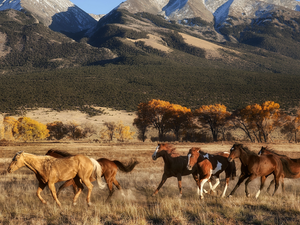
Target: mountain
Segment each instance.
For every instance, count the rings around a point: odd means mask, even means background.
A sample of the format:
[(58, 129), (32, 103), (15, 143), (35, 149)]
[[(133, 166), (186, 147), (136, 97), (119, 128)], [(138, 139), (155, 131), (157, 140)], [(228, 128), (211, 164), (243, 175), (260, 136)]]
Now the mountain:
[(0, 71), (4, 73), (12, 71), (30, 71), (34, 70), (62, 68), (86, 65), (97, 63), (103, 60), (109, 60), (116, 57), (109, 49), (93, 47), (83, 41), (80, 44), (62, 34), (51, 30), (43, 24), (38, 22), (32, 14), (14, 10), (9, 8), (8, 10), (0, 11), (0, 63)]
[(8, 9), (14, 9), (20, 11), (30, 12), (37, 20), (41, 22), (46, 26), (50, 27), (52, 30), (57, 31), (64, 33), (75, 33), (87, 30), (95, 26), (97, 22), (93, 17), (88, 14), (68, 0), (49, 0), (45, 1), (33, 0), (0, 0), (0, 11)]

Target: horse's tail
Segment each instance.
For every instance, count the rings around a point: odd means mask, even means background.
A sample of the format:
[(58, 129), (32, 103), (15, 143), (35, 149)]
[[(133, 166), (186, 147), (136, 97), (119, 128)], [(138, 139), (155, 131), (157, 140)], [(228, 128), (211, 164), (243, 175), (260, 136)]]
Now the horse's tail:
[(283, 171), (285, 175), (285, 177), (292, 177), (297, 175), (299, 173), (295, 173), (291, 171), (289, 164), (287, 160), (283, 158), (280, 158), (280, 159), (282, 163), (283, 169)]
[(235, 162), (234, 159), (231, 163), (230, 161), (231, 173), (231, 179), (234, 180), (237, 175), (236, 172), (237, 171)]
[(113, 160), (113, 161), (116, 165), (122, 172), (126, 172), (127, 173), (132, 171), (137, 164), (139, 164), (139, 162), (135, 160), (130, 162), (126, 165), (125, 165), (119, 161), (117, 160)]
[(90, 159), (92, 162), (94, 167), (93, 172), (93, 174), (96, 179), (98, 184), (101, 189), (104, 189), (106, 185), (102, 182), (101, 175), (102, 177), (102, 168), (100, 164), (95, 159), (91, 158)]

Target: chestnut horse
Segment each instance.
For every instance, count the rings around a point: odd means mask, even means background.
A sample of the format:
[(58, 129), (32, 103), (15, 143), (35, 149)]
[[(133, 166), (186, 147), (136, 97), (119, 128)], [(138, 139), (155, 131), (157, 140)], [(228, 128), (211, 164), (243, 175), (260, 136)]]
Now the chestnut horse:
[[(295, 179), (300, 178), (300, 158), (294, 159), (287, 157), (289, 156), (279, 154), (272, 150), (268, 147), (262, 147), (260, 151), (259, 150), (258, 155), (261, 155), (272, 154), (279, 157), (286, 166), (282, 167), (284, 168), (284, 173), (283, 178)], [(275, 180), (273, 179), (270, 184), (267, 190), (268, 191), (269, 191), (272, 184), (274, 184)], [(282, 182), (282, 190), (284, 193), (284, 182)]]
[(170, 144), (161, 144), (159, 143), (155, 150), (155, 151), (152, 156), (152, 159), (155, 160), (160, 157), (162, 157), (164, 161), (164, 171), (161, 182), (155, 191), (152, 196), (155, 196), (166, 181), (168, 178), (173, 177), (177, 177), (180, 196), (181, 198), (182, 194), (182, 183), (181, 185), (182, 176), (184, 176), (192, 174), (194, 179), (197, 185), (198, 181), (197, 167), (195, 166), (190, 170), (189, 171), (186, 167), (188, 160), (187, 156), (182, 156), (177, 153), (176, 152), (174, 147)]
[[(220, 153), (212, 154), (205, 153), (198, 148), (194, 147), (189, 150), (188, 157), (188, 161), (187, 168), (191, 170), (194, 165), (198, 165), (197, 166), (199, 177), (199, 181), (198, 185), (200, 189), (200, 199), (203, 199), (203, 187), (206, 182), (209, 181), (210, 187), (213, 192), (220, 182), (220, 178), (219, 177), (222, 172), (225, 171), (226, 179), (224, 190), (221, 197), (225, 196), (228, 185), (230, 178), (234, 178), (236, 175), (236, 169), (235, 162), (229, 162), (226, 156), (229, 156), (229, 153), (225, 153), (221, 152)], [(210, 180), (212, 176), (216, 176), (216, 182), (214, 186), (212, 186)]]
[[(113, 184), (122, 192), (122, 195), (124, 195), (122, 188), (119, 183), (116, 179), (116, 175), (119, 167), (121, 171), (126, 173), (131, 172), (138, 163), (137, 161), (134, 161), (126, 165), (117, 160), (112, 161), (108, 159), (104, 158), (99, 158), (101, 159), (97, 159), (97, 161), (101, 166), (102, 170), (102, 174), (101, 175), (105, 180), (107, 184), (109, 190), (109, 194), (106, 200), (107, 201), (109, 200), (112, 195), (114, 191)], [(72, 156), (73, 155), (69, 153), (64, 151), (50, 149), (46, 154), (52, 156), (56, 158), (59, 158), (68, 156)], [(72, 179), (67, 181), (62, 185), (59, 188), (57, 195), (58, 197), (58, 195), (62, 189), (71, 185), (73, 186), (74, 192), (75, 194), (77, 191), (77, 187), (74, 180)], [(90, 181), (92, 182), (96, 180), (91, 177)]]
[(230, 154), (228, 158), (230, 162), (235, 158), (239, 158), (241, 162), (241, 174), (238, 181), (236, 185), (232, 191), (229, 196), (232, 196), (236, 190), (245, 179), (248, 178), (245, 184), (245, 192), (247, 197), (251, 196), (248, 191), (248, 184), (257, 177), (261, 177), (261, 183), (260, 188), (256, 195), (256, 199), (262, 190), (267, 176), (273, 173), (275, 180), (275, 189), (273, 195), (274, 195), (278, 188), (280, 179), (283, 174), (283, 164), (279, 157), (272, 155), (263, 155), (259, 156), (255, 153), (251, 151), (246, 147), (241, 144), (234, 144), (230, 150)]
[(74, 197), (73, 204), (75, 205), (78, 198), (83, 188), (83, 186), (79, 179), (86, 185), (88, 189), (87, 200), (88, 205), (90, 205), (90, 199), (91, 193), (93, 186), (90, 181), (90, 177), (93, 176), (97, 179), (99, 186), (102, 187), (101, 178), (101, 167), (95, 160), (79, 154), (77, 155), (64, 158), (56, 158), (49, 156), (38, 156), (21, 151), (16, 154), (13, 158), (7, 170), (10, 173), (15, 171), (20, 168), (25, 166), (34, 172), (39, 182), (39, 186), (37, 192), (38, 197), (42, 203), (46, 204), (46, 201), (42, 198), (40, 194), (47, 184), (51, 192), (53, 197), (58, 205), (61, 206), (61, 204), (58, 199), (56, 193), (55, 183), (71, 179), (75, 179), (74, 180), (79, 190)]

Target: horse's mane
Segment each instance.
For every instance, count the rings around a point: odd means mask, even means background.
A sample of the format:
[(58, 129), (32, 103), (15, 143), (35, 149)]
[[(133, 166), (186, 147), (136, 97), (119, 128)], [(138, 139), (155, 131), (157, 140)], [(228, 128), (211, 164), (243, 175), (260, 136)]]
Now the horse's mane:
[(176, 153), (176, 148), (171, 144), (167, 144), (169, 143), (165, 144), (164, 144), (168, 150), (167, 149), (168, 154), (172, 157), (177, 157), (181, 155), (177, 152)]
[(71, 156), (72, 156), (74, 155), (65, 151), (58, 150), (52, 149), (51, 149), (46, 153), (51, 152), (53, 152), (60, 155), (64, 157)]
[(243, 146), (243, 144), (236, 144), (234, 145), (239, 146), (249, 155), (256, 155), (256, 156), (258, 155), (254, 152), (250, 150), (249, 149), (247, 146)]
[(276, 152), (272, 149), (268, 147), (264, 148), (273, 154), (278, 155), (276, 156), (286, 157), (288, 156), (284, 155), (283, 155)]

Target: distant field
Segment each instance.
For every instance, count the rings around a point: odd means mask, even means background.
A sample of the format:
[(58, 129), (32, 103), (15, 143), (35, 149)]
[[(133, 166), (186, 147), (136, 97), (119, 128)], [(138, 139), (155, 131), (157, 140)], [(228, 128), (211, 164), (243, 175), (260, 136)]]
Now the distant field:
[[(266, 187), (257, 200), (253, 197), (259, 187), (260, 180), (256, 179), (249, 185), (252, 196), (246, 199), (244, 192), (244, 184), (241, 185), (234, 197), (222, 199), (215, 195), (205, 195), (203, 200), (199, 200), (196, 191), (196, 186), (191, 176), (183, 177), (183, 195), (181, 199), (178, 198), (177, 178), (169, 178), (156, 197), (150, 196), (159, 184), (163, 171), (163, 160), (159, 157), (155, 162), (151, 158), (157, 143), (100, 144), (82, 143), (20, 143), (13, 146), (0, 146), (0, 191), (3, 195), (0, 195), (0, 224), (7, 224), (226, 224), (242, 224), (246, 223), (255, 224), (300, 224), (300, 180), (285, 180), (286, 193), (282, 194), (281, 187), (273, 198), (266, 191)], [(86, 188), (79, 198), (77, 206), (72, 206), (73, 191), (71, 187), (64, 189), (59, 198), (62, 204), (62, 209), (58, 208), (47, 187), (41, 194), (48, 204), (44, 205), (36, 198), (37, 181), (32, 172), (26, 168), (21, 169), (11, 174), (6, 174), (5, 171), (16, 152), (23, 150), (28, 153), (43, 155), (51, 148), (61, 149), (73, 153), (82, 153), (94, 158), (105, 157), (111, 159), (117, 159), (123, 162), (128, 162), (132, 157), (141, 163), (129, 174), (118, 172), (117, 178), (124, 190), (126, 197), (122, 197), (119, 191), (115, 191), (110, 203), (104, 202), (108, 194), (107, 188), (103, 190), (99, 189), (95, 182), (91, 200), (94, 205), (88, 208), (86, 202)], [(211, 153), (218, 151), (229, 151), (233, 143), (213, 143), (209, 144), (193, 143), (175, 143), (175, 147), (181, 155), (186, 155), (191, 146), (200, 146), (202, 150)], [(292, 157), (300, 157), (300, 144), (268, 144), (275, 150)], [(258, 152), (262, 144), (246, 144), (251, 150)], [(232, 190), (238, 178), (230, 182), (227, 194)], [(224, 182), (222, 176), (221, 183), (217, 190), (219, 196), (223, 189)], [(237, 159), (238, 175), (240, 164)], [(271, 178), (267, 179), (266, 185), (268, 185)]]

